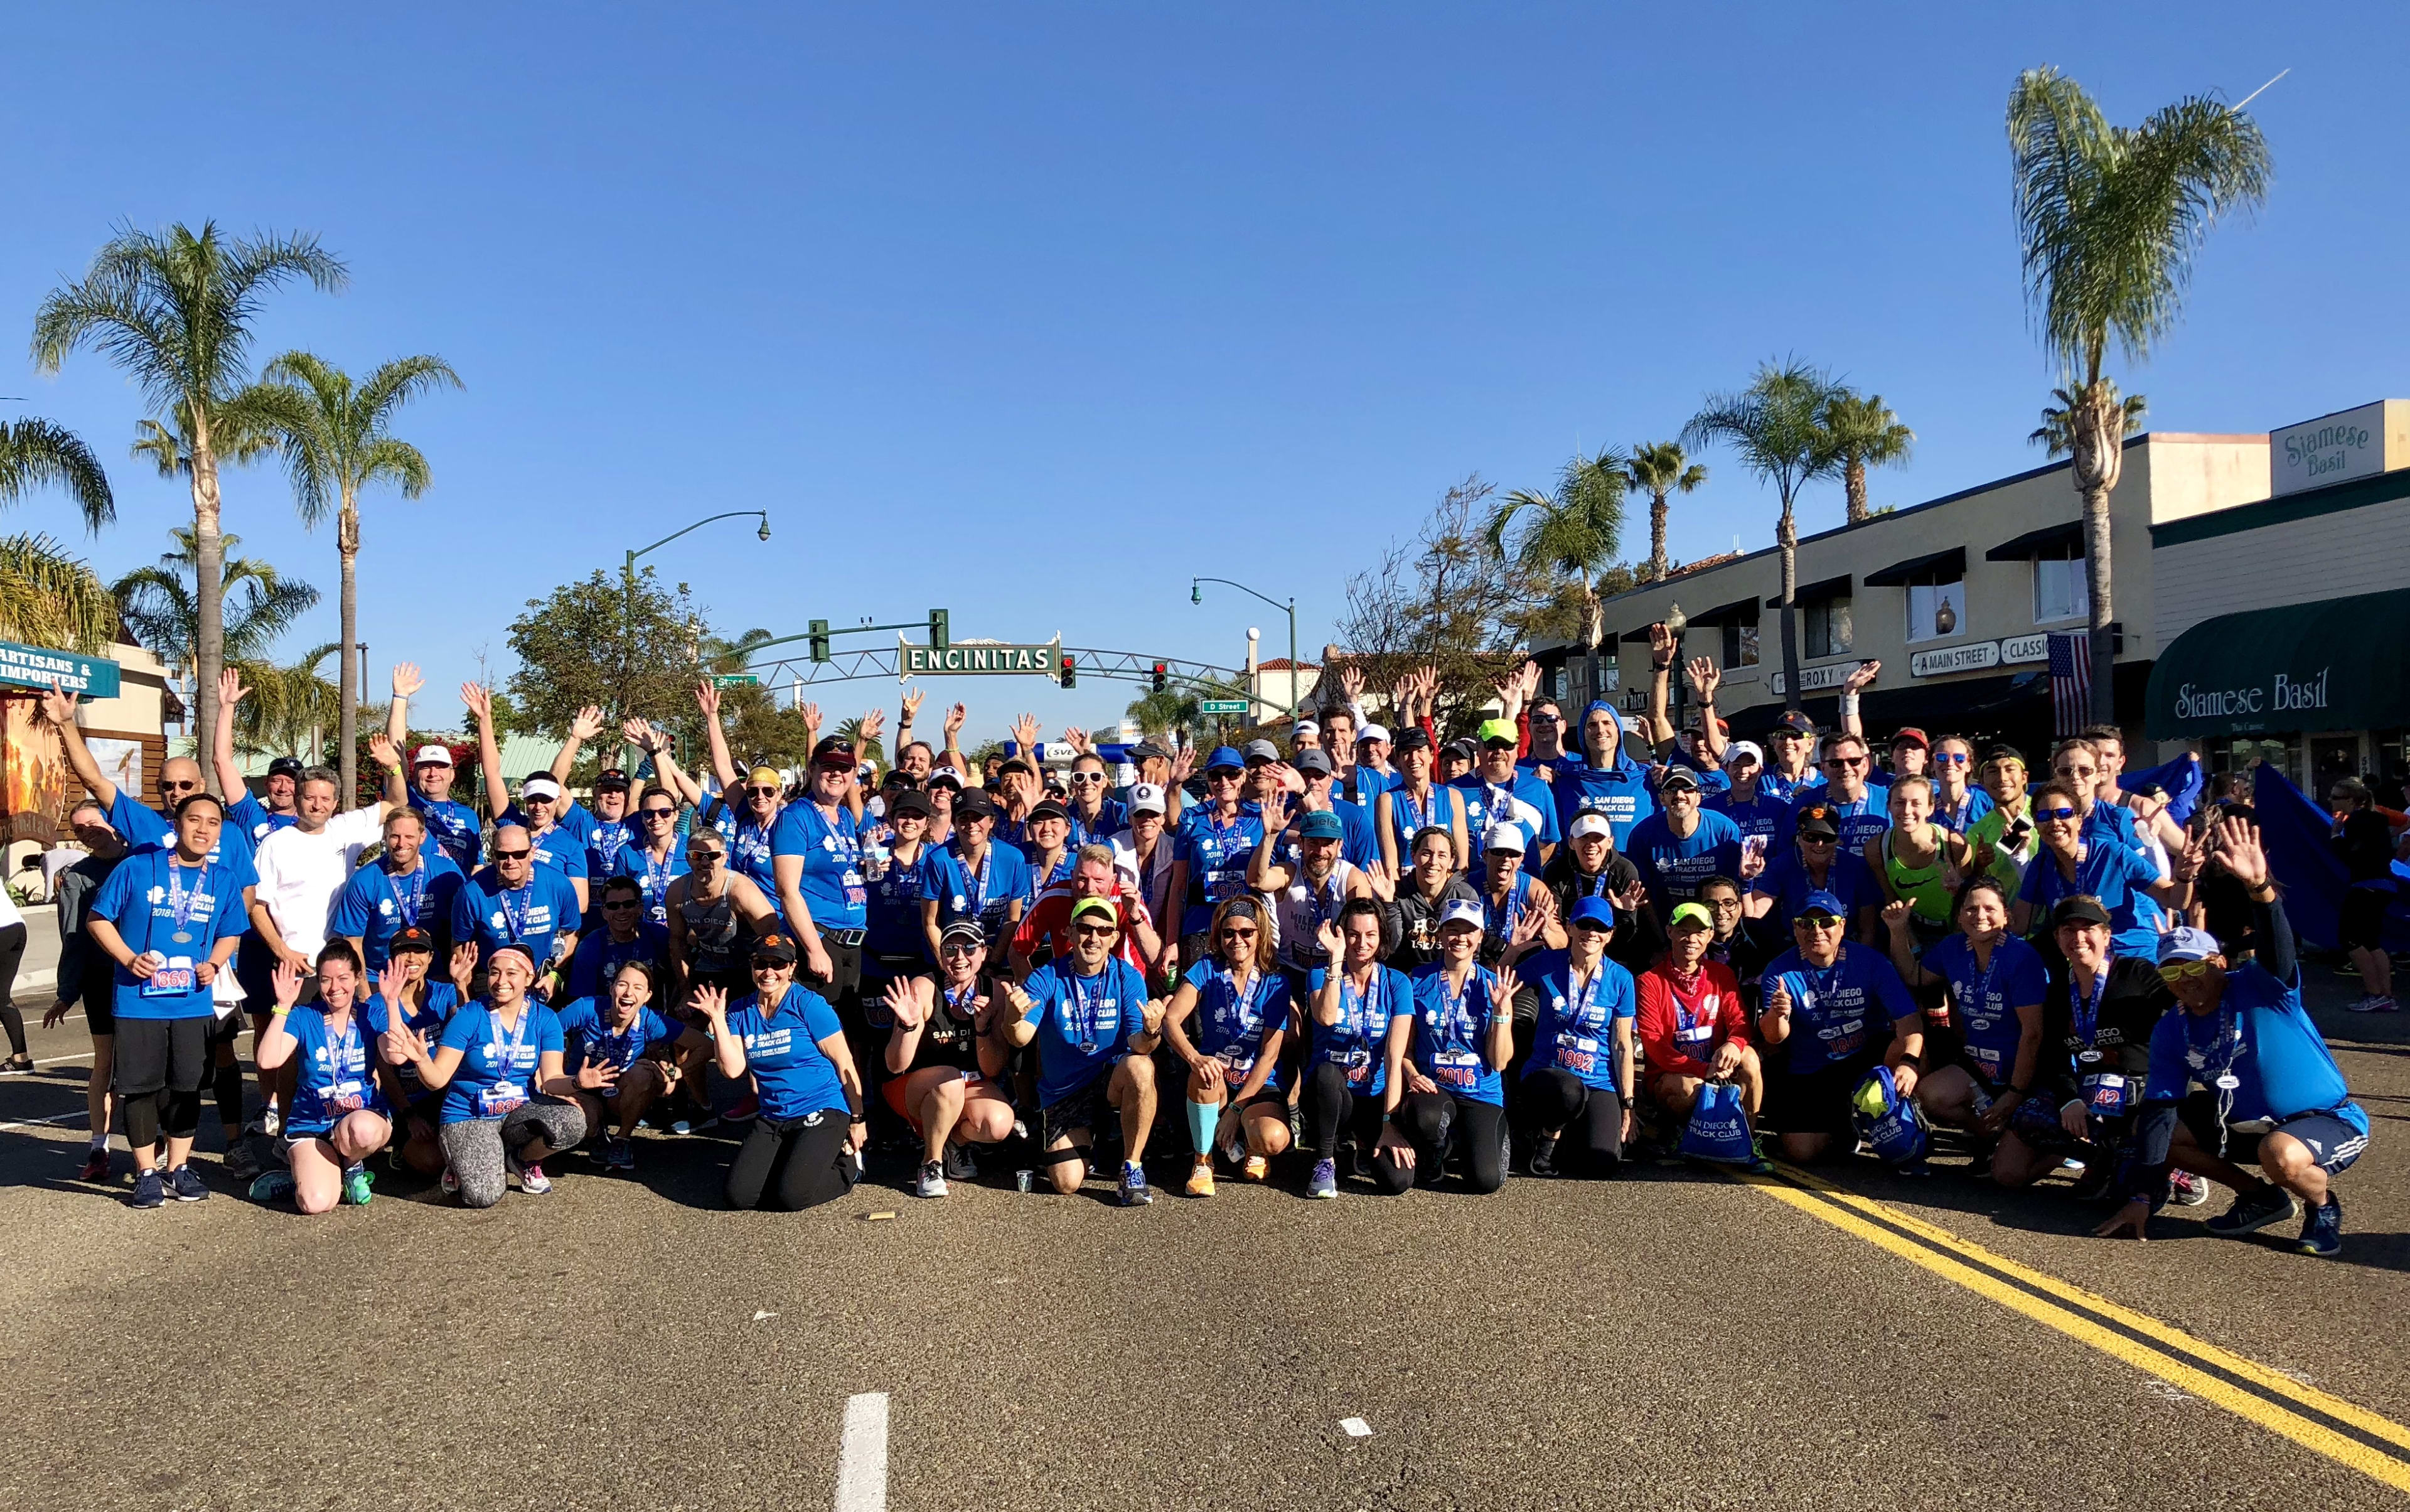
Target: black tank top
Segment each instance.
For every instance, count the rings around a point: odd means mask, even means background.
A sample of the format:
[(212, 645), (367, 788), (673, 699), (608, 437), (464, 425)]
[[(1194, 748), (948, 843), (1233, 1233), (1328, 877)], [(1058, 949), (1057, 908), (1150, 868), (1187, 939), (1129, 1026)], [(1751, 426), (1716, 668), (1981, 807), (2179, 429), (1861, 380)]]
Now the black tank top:
[(733, 886), (717, 899), (698, 901), (691, 889), (679, 907), (686, 928), (689, 969), (697, 974), (726, 972), (735, 967), (742, 925), (733, 907)]
[(913, 1061), (906, 1074), (935, 1067), (954, 1069), (975, 1073), (979, 1070), (976, 1013), (981, 985), (975, 982), (965, 991), (964, 1003), (955, 1005), (940, 979), (929, 978), (933, 992), (930, 1016), (922, 1025)]

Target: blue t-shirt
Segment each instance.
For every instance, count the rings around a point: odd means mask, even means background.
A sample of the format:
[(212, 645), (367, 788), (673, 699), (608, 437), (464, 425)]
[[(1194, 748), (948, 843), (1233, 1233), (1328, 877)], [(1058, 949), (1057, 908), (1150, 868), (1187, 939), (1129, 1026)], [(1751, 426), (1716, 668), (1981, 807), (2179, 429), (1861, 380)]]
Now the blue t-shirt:
[[(607, 927), (599, 928), (581, 938), (571, 957), (564, 988), (572, 997), (597, 997), (605, 993), (614, 975), (624, 961), (640, 960), (658, 963), (666, 960), (668, 938), (665, 927), (647, 921), (639, 923), (634, 938), (624, 942), (614, 939)], [(657, 987), (661, 973), (656, 972)]]
[[(528, 831), (537, 870), (555, 874), (572, 880), (591, 880), (585, 837), (569, 826), (565, 815), (563, 821), (539, 835), (531, 829)], [(567, 812), (583, 816), (590, 828), (594, 821), (584, 810), (573, 806)], [(505, 815), (505, 822), (525, 823)]]
[(1866, 842), (1887, 832), (1890, 827), (1887, 790), (1869, 786), (1860, 798), (1844, 802), (1834, 796), (1826, 788), (1804, 793), (1793, 803), (1793, 819), (1800, 808), (1821, 806), (1831, 809), (1842, 850), (1853, 855), (1863, 856)]
[(725, 865), (751, 880), (774, 901), (778, 895), (773, 862), (774, 834), (783, 808), (766, 823), (758, 821), (743, 802), (734, 804), (721, 803), (717, 807), (710, 822), (729, 844)]
[[(1448, 784), (1462, 794), (1466, 807), (1468, 838), (1477, 851), (1481, 847), (1483, 836), (1493, 824), (1505, 818), (1514, 817), (1526, 828), (1528, 847), (1534, 851), (1541, 843), (1554, 844), (1561, 837), (1555, 800), (1550, 785), (1537, 777), (1518, 771), (1509, 784), (1491, 783), (1475, 769)], [(1532, 813), (1523, 812), (1502, 799), (1507, 796), (1530, 807)]]
[(1770, 1004), (1778, 978), (1789, 993), (1792, 1005), (1789, 1039), (1791, 1075), (1806, 1075), (1833, 1066), (1880, 1059), (1896, 1021), (1917, 1017), (1920, 1011), (1892, 965), (1880, 952), (1862, 943), (1845, 941), (1834, 965), (1820, 969), (1808, 965), (1795, 950), (1786, 951), (1766, 967), (1762, 979), (1763, 999)]
[[(1381, 861), (1373, 821), (1364, 810), (1345, 801), (1333, 799), (1331, 810), (1340, 819), (1343, 830), (1340, 856), (1353, 865), (1369, 868)], [(1305, 810), (1292, 810), (1285, 836), (1275, 841), (1273, 863), (1295, 872), (1301, 858), (1301, 847), (1294, 832)]]
[(1565, 951), (1545, 951), (1532, 955), (1517, 975), (1534, 991), (1538, 1003), (1532, 1047), (1523, 1068), (1526, 1078), (1550, 1067), (1567, 1070), (1593, 1089), (1617, 1090), (1613, 1025), (1616, 1020), (1633, 1021), (1636, 1014), (1636, 983), (1627, 967), (1604, 957), (1586, 981), (1577, 981)]
[(1788, 778), (1768, 766), (1762, 770), (1758, 784), (1761, 794), (1770, 794), (1778, 800), (1795, 807), (1806, 799), (1807, 795), (1822, 791), (1827, 785), (1827, 778), (1822, 771), (1811, 769), (1804, 778)]
[[(110, 826), (125, 839), (129, 849), (153, 845), (163, 850), (172, 850), (176, 843), (172, 821), (119, 790), (107, 814)], [(256, 801), (246, 798), (229, 807), (220, 831), (219, 843), (208, 854), (211, 862), (229, 862), (236, 865), (246, 888), (255, 884), (254, 845), (236, 815), (243, 801), (257, 808)]]
[[(1184, 974), (1184, 981), (1198, 991), (1195, 1010), (1185, 1026), (1192, 1044), (1204, 1055), (1220, 1061), (1229, 1088), (1235, 1090), (1253, 1070), (1270, 1034), (1290, 1028), (1292, 1006), (1287, 980), (1277, 970), (1258, 970), (1242, 993), (1234, 976), (1219, 960), (1209, 958), (1195, 963)], [(1277, 1090), (1284, 1086), (1277, 1064), (1267, 1075), (1265, 1089)]]
[(463, 1051), (461, 1062), (445, 1086), (438, 1121), (446, 1124), (500, 1118), (534, 1097), (542, 1054), (562, 1052), (564, 1044), (559, 1020), (551, 1009), (531, 998), (525, 1000), (515, 1026), (506, 1026), (485, 1000), (476, 1000), (457, 1008), (445, 1024), (438, 1046)]
[(1933, 821), (1962, 835), (1996, 808), (1996, 804), (1988, 792), (1971, 786), (1957, 803), (1945, 806), (1937, 788), (1934, 797)]
[(1066, 955), (1032, 972), (1023, 988), (1032, 1002), (1023, 1020), (1037, 1025), (1034, 1042), (1038, 1054), (1038, 1098), (1041, 1107), (1051, 1106), (1092, 1084), (1129, 1052), (1130, 1041), (1144, 1032), (1143, 1008), (1148, 999), (1144, 979), (1128, 963), (1114, 955), (1096, 976), (1078, 976), (1074, 958)]
[[(1360, 995), (1343, 973), (1341, 985), (1341, 1015), (1338, 1024), (1327, 1025), (1312, 1018), (1312, 1063), (1337, 1065), (1345, 1072), (1352, 1096), (1377, 1098), (1385, 1093), (1387, 1038), (1396, 1018), (1413, 1013), (1413, 989), (1404, 973), (1376, 963), (1369, 990)], [(1328, 967), (1316, 967), (1310, 974), (1311, 992), (1316, 1001), (1328, 977)]]
[[(584, 842), (587, 872), (589, 880), (602, 880), (614, 875), (617, 859), (628, 849), (639, 843), (633, 825), (628, 821), (593, 819)], [(682, 834), (674, 837), (674, 850), (682, 860), (685, 848)]]
[(114, 967), (113, 1012), (120, 1019), (162, 1020), (213, 1017), (212, 987), (197, 980), (197, 967), (211, 957), (218, 941), (241, 936), (249, 923), (241, 892), (253, 881), (248, 860), (221, 860), (192, 868), (173, 862), (173, 851), (148, 846), (126, 855), (94, 894), (90, 916), (109, 921), (135, 954), (156, 952), (170, 963), (146, 982), (121, 966)]
[(290, 812), (271, 813), (257, 797), (246, 790), (233, 797), (227, 805), (226, 819), (228, 825), (240, 828), (248, 842), (254, 849), (271, 833), (298, 823), (298, 815)]
[(432, 800), (413, 782), (406, 789), (408, 807), (420, 811), (428, 830), (428, 838), (466, 875), (479, 865), (482, 844), (482, 823), (474, 807), (452, 799)]
[(1529, 869), (1517, 869), (1502, 901), (1486, 872), (1475, 872), (1466, 879), (1477, 891), (1484, 912), (1484, 944), (1502, 948), (1510, 941), (1523, 916), (1530, 911), (1534, 892), (1543, 886)]
[(923, 853), (920, 884), (923, 898), (936, 900), (939, 929), (956, 918), (978, 917), (993, 948), (1004, 938), (1007, 910), (1013, 900), (1031, 901), (1032, 889), (1027, 861), (1015, 847), (991, 839), (976, 865), (965, 865), (957, 838)]
[(817, 928), (845, 930), (865, 927), (866, 885), (861, 871), (859, 827), (850, 810), (840, 804), (833, 822), (815, 803), (806, 801), (789, 804), (781, 811), (772, 835), (772, 857), (802, 857), (801, 894)]
[(1552, 785), (1560, 834), (1568, 833), (1575, 818), (1585, 811), (1605, 814), (1612, 825), (1614, 845), (1619, 851), (1626, 850), (1633, 827), (1657, 810), (1657, 802), (1649, 787), (1647, 769), (1618, 749), (1617, 763), (1604, 769), (1592, 767), (1586, 760), (1574, 757), (1559, 758)]
[(924, 865), (929, 850), (924, 844), (920, 853), (908, 862), (891, 855), (881, 875), (868, 880), (865, 911), (865, 950), (876, 954), (926, 957), (927, 942), (922, 921)]
[(1503, 1107), (1503, 1069), (1488, 1066), (1483, 1054), (1494, 1023), (1512, 1018), (1512, 1002), (1498, 996), (1496, 976), (1487, 967), (1475, 967), (1460, 997), (1451, 996), (1441, 962), (1419, 967), (1410, 978), (1415, 1017), (1414, 1038), (1410, 1053), (1416, 1067), (1443, 1091), (1466, 1099)]
[(453, 942), (475, 942), (481, 965), (500, 944), (515, 941), (526, 945), (533, 953), (540, 971), (549, 959), (556, 935), (576, 930), (581, 914), (571, 881), (560, 870), (535, 866), (525, 887), (505, 889), (495, 867), (489, 865), (466, 880), (455, 897), (452, 917)]
[(341, 1014), (343, 1029), (333, 1032), (324, 1009), (302, 1006), (286, 1017), (286, 1027), (298, 1043), (291, 1062), (296, 1079), (292, 1104), (283, 1125), (286, 1135), (321, 1136), (350, 1112), (367, 1111), (390, 1119), (392, 1111), (376, 1076), (375, 1016), (364, 1010)]
[(1702, 808), (1691, 836), (1676, 836), (1665, 813), (1653, 814), (1633, 827), (1627, 854), (1637, 867), (1661, 915), (1669, 915), (1673, 904), (1695, 899), (1699, 886), (1710, 877), (1738, 878), (1742, 833), (1729, 817)]
[(1121, 800), (1109, 796), (1101, 801), (1096, 821), (1092, 823), (1084, 821), (1076, 806), (1066, 806), (1069, 821), (1069, 835), (1066, 844), (1067, 852), (1075, 852), (1085, 844), (1109, 844), (1112, 836), (1128, 826), (1126, 807)]
[(1258, 816), (1242, 811), (1227, 823), (1216, 823), (1211, 817), (1210, 804), (1188, 810), (1174, 838), (1174, 858), (1188, 865), (1188, 890), (1181, 923), (1182, 935), (1198, 934), (1210, 929), (1213, 908), (1221, 902), (1248, 893), (1248, 873), (1252, 856), (1263, 838), (1262, 821)]
[(1963, 934), (1951, 934), (1926, 950), (1920, 960), (1925, 971), (1948, 979), (1953, 1020), (1965, 1040), (1967, 1056), (1996, 1087), (2008, 1085), (2013, 1073), (2023, 1031), (2016, 1008), (2041, 1005), (2047, 987), (2047, 968), (2040, 952), (2021, 939), (2007, 936), (1995, 945), (1988, 969), (1977, 965), (1973, 947)]
[(329, 935), (360, 938), (370, 981), (374, 981), (386, 965), (391, 936), (401, 928), (416, 925), (441, 937), (450, 933), (456, 897), (467, 879), (446, 855), (432, 848), (422, 850), (419, 865), (408, 876), (394, 875), (381, 860), (355, 870), (339, 895), (328, 924)]
[[(1786, 937), (1810, 892), (1819, 891), (1794, 848), (1770, 856), (1766, 867), (1750, 884), (1750, 891), (1776, 898), (1771, 916)], [(1847, 907), (1852, 924), (1861, 909), (1880, 907), (1885, 902), (1878, 881), (1858, 853), (1843, 850), (1835, 856), (1822, 890), (1834, 894)]]
[(1702, 809), (1729, 818), (1744, 836), (1763, 838), (1769, 858), (1788, 847), (1792, 839), (1793, 804), (1776, 795), (1762, 780), (1753, 798), (1745, 803), (1736, 799), (1729, 789), (1705, 798)]
[[(671, 881), (690, 870), (682, 846), (674, 843), (666, 860), (654, 856), (650, 850), (630, 846), (618, 850), (610, 875), (632, 877), (638, 881), (644, 903), (646, 922), (666, 928), (667, 919), (665, 898)], [(594, 900), (599, 907), (599, 894)]]
[[(428, 980), (423, 983), (422, 1000), (416, 1008), (404, 1007), (403, 1024), (424, 1037), (431, 1050), (440, 1043), (441, 1033), (460, 1002), (457, 991), (449, 981)], [(381, 1035), (390, 1032), (389, 1017), (382, 995), (371, 995), (365, 1004), (371, 1032)], [(415, 1065), (406, 1063), (398, 1069), (402, 1078), (414, 1090), (420, 1086), (420, 1075)], [(414, 1102), (417, 1095), (414, 1090), (410, 1095)]]
[(2346, 1083), (2330, 1052), (2302, 1006), (2297, 982), (2283, 982), (2255, 962), (2229, 970), (2217, 1012), (2197, 1015), (2178, 1007), (2164, 1013), (2153, 1030), (2146, 1101), (2180, 1101), (2194, 1082), (2214, 1092), (2217, 1078), (2229, 1072), (2237, 1079), (2228, 1117), (2230, 1122), (2282, 1121), (2308, 1112), (2329, 1112), (2367, 1135), (2370, 1126), (2367, 1114), (2349, 1099)]
[(2112, 953), (2156, 960), (2158, 937), (2156, 902), (2141, 890), (2158, 883), (2157, 868), (2128, 846), (2096, 836), (2079, 842), (2081, 851), (2072, 882), (2062, 877), (2055, 854), (2045, 846), (2027, 863), (2017, 896), (2032, 906), (2034, 919), (2043, 921), (2059, 898), (2074, 895), (2094, 895), (2110, 913), (2112, 932)]
[(1040, 876), (1042, 854), (1037, 844), (1024, 839), (1017, 848), (1022, 851), (1030, 872), (1032, 897), (1057, 882), (1067, 880), (1076, 868), (1076, 850), (1067, 848)]
[(728, 1029), (743, 1044), (748, 1071), (752, 1074), (762, 1117), (780, 1122), (796, 1120), (816, 1112), (834, 1111), (840, 1118), (849, 1117), (842, 1079), (820, 1042), (843, 1032), (834, 1010), (820, 994), (791, 982), (780, 1001), (764, 1014), (757, 996), (748, 996), (725, 1016)]
[[(1478, 851), (1482, 836), (1471, 826), (1466, 794), (1457, 788), (1435, 785), (1422, 801), (1415, 800), (1401, 782), (1388, 791), (1389, 834), (1395, 847), (1401, 871), (1410, 868), (1414, 837), (1425, 828), (1450, 829), (1459, 816), (1466, 816), (1466, 843)], [(1376, 798), (1374, 823), (1378, 834), (1378, 802)]]
[(564, 1071), (573, 1077), (587, 1064), (606, 1066), (622, 1075), (653, 1047), (676, 1041), (681, 1032), (649, 1006), (640, 1006), (632, 1021), (623, 1030), (612, 1027), (610, 1008), (595, 996), (580, 996), (558, 1011), (564, 1041)]

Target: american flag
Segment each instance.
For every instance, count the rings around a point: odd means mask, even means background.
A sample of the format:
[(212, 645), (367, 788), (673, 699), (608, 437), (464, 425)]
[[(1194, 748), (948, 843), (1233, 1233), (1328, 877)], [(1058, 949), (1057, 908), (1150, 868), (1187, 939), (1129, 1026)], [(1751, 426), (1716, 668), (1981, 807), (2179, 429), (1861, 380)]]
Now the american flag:
[(2091, 662), (2089, 632), (2060, 632), (2048, 634), (2048, 661), (2056, 737), (2072, 738), (2089, 722)]

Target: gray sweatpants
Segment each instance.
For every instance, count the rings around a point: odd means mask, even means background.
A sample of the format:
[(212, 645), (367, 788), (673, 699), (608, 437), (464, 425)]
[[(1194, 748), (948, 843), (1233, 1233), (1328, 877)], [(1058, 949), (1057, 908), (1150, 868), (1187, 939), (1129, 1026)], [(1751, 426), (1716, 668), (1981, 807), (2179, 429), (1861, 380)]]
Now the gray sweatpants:
[(570, 1150), (584, 1139), (587, 1131), (585, 1114), (578, 1106), (548, 1098), (539, 1098), (518, 1107), (501, 1118), (460, 1121), (440, 1125), (439, 1141), (457, 1184), (463, 1206), (487, 1208), (499, 1201), (506, 1188), (506, 1149), (514, 1156), (539, 1139), (554, 1151)]

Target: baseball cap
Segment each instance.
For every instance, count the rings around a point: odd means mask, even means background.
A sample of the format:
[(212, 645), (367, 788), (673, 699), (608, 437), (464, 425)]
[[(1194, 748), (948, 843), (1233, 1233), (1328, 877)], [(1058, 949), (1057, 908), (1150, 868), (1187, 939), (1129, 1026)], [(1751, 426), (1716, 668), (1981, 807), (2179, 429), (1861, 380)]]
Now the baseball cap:
[(434, 938), (430, 931), (422, 926), (408, 925), (394, 932), (387, 940), (388, 955), (407, 951), (416, 951), (432, 954), (435, 947)]
[(1743, 740), (1731, 742), (1727, 745), (1722, 763), (1728, 766), (1740, 763), (1744, 758), (1749, 762), (1762, 766), (1764, 762), (1764, 751), (1755, 742)]
[(1418, 726), (1410, 726), (1401, 733), (1393, 743), (1394, 749), (1401, 753), (1411, 750), (1431, 749), (1432, 743), (1429, 733)]
[(2105, 907), (2096, 897), (2079, 894), (2061, 898), (2053, 908), (2051, 914), (2051, 927), (2054, 929), (2070, 922), (2097, 924), (2105, 927), (2112, 927), (2112, 922)]
[(752, 960), (767, 960), (785, 965), (791, 965), (798, 960), (797, 948), (792, 940), (781, 934), (770, 934), (756, 940), (749, 953)]
[(1776, 731), (1788, 734), (1812, 736), (1818, 733), (1818, 728), (1814, 720), (1802, 710), (1790, 710), (1777, 718), (1772, 727)]
[(1244, 749), (1244, 757), (1247, 762), (1279, 762), (1283, 756), (1278, 747), (1270, 739), (1257, 739), (1248, 743)]
[(1474, 900), (1459, 897), (1448, 901), (1442, 909), (1437, 922), (1441, 930), (1457, 923), (1468, 923), (1478, 932), (1486, 928), (1486, 920), (1481, 905)]
[(934, 816), (934, 807), (926, 794), (917, 791), (908, 790), (895, 793), (887, 800), (887, 814), (890, 819), (916, 814), (924, 818)]
[(439, 744), (428, 744), (419, 748), (413, 759), (413, 765), (437, 765), (451, 766), (455, 763), (448, 748)]
[(965, 821), (993, 817), (996, 811), (994, 800), (983, 789), (966, 789), (962, 791), (954, 802), (953, 810), (955, 817)]
[(1837, 831), (1834, 812), (1829, 807), (1820, 804), (1799, 810), (1794, 825), (1794, 833), (1837, 838)]
[(985, 933), (982, 924), (975, 918), (965, 916), (956, 918), (944, 926), (940, 934), (940, 947), (959, 938), (967, 939), (976, 944), (985, 944)]
[(2222, 953), (2222, 948), (2213, 934), (2197, 927), (2180, 925), (2160, 936), (2156, 959), (2162, 964), (2205, 960), (2212, 955)]
[(1669, 766), (1657, 782), (1660, 792), (1677, 790), (1698, 791), (1700, 786), (1696, 774), (1685, 765), (1676, 764)]
[(1327, 809), (1312, 811), (1306, 814), (1300, 823), (1299, 832), (1301, 837), (1309, 839), (1343, 839), (1344, 827), (1337, 813)]
[(1328, 755), (1316, 747), (1299, 752), (1291, 763), (1300, 774), (1333, 775), (1335, 769)]
[(1471, 763), (1478, 760), (1479, 747), (1471, 737), (1460, 737), (1447, 743), (1444, 751)]
[(1171, 760), (1170, 752), (1154, 741), (1148, 738), (1127, 748), (1125, 753), (1127, 760), (1133, 763), (1141, 763), (1148, 760)]
[(1901, 728), (1892, 736), (1891, 745), (1895, 747), (1904, 744), (1910, 744), (1923, 748), (1930, 749), (1930, 741), (1925, 732), (1920, 727), (1909, 726)]
[(1503, 850), (1521, 854), (1527, 849), (1527, 836), (1522, 824), (1510, 821), (1494, 825), (1485, 833), (1482, 848), (1485, 853)]
[(1150, 812), (1159, 814), (1168, 814), (1166, 795), (1162, 787), (1150, 783), (1137, 783), (1130, 788), (1126, 807), (1129, 813)]
[(288, 755), (275, 758), (269, 763), (267, 775), (271, 778), (281, 776), (298, 778), (304, 770), (303, 763), (297, 758)]
[(950, 766), (935, 766), (923, 785), (930, 790), (942, 785), (949, 786), (958, 792), (964, 788), (961, 775)]
[(1112, 902), (1107, 898), (1092, 896), (1080, 899), (1073, 904), (1068, 916), (1069, 922), (1075, 923), (1085, 914), (1100, 914), (1108, 923), (1118, 923), (1118, 913)]
[(1067, 810), (1061, 804), (1050, 798), (1037, 803), (1029, 811), (1026, 817), (1031, 823), (1043, 819), (1068, 820)]
[(830, 735), (821, 739), (814, 748), (813, 765), (830, 769), (845, 769), (853, 767), (857, 762), (857, 755), (852, 744), (841, 735)]
[(1568, 841), (1576, 840), (1591, 836), (1601, 836), (1613, 840), (1612, 822), (1604, 815), (1593, 811), (1579, 814), (1573, 821), (1567, 832)]
[(1801, 916), (1815, 913), (1822, 913), (1831, 918), (1846, 920), (1849, 912), (1845, 904), (1835, 894), (1828, 891), (1819, 890), (1808, 894), (1799, 911)]
[(1294, 727), (1293, 734), (1300, 735), (1310, 734), (1318, 735), (1321, 732), (1321, 727), (1316, 720), (1307, 719), (1299, 720)]
[[(1713, 930), (1713, 922), (1710, 913), (1704, 906), (1694, 901), (1679, 903), (1671, 911), (1669, 929), (1677, 931), (1691, 928)], [(1813, 909), (1815, 899), (1811, 896), (1808, 908)]]
[(1502, 719), (1492, 719), (1482, 721), (1476, 733), (1477, 739), (1485, 746), (1491, 742), (1500, 742), (1519, 746), (1520, 740), (1519, 733), (1513, 721)]
[(617, 768), (607, 768), (598, 773), (594, 788), (598, 793), (605, 792), (627, 792), (632, 785), (628, 775), (624, 770)]
[(1245, 760), (1236, 749), (1222, 745), (1213, 749), (1207, 758), (1203, 769), (1209, 774), (1216, 770), (1227, 769), (1244, 771)]
[(1371, 723), (1366, 725), (1357, 737), (1358, 745), (1371, 741), (1390, 742), (1392, 737), (1388, 730), (1384, 726), (1377, 723)]
[(558, 781), (547, 773), (540, 773), (526, 778), (520, 785), (520, 796), (522, 800), (558, 800), (561, 795), (561, 790)]
[(1576, 901), (1570, 914), (1570, 923), (1576, 925), (1587, 923), (1595, 924), (1611, 931), (1615, 925), (1614, 910), (1610, 902), (1603, 896), (1588, 895)]

